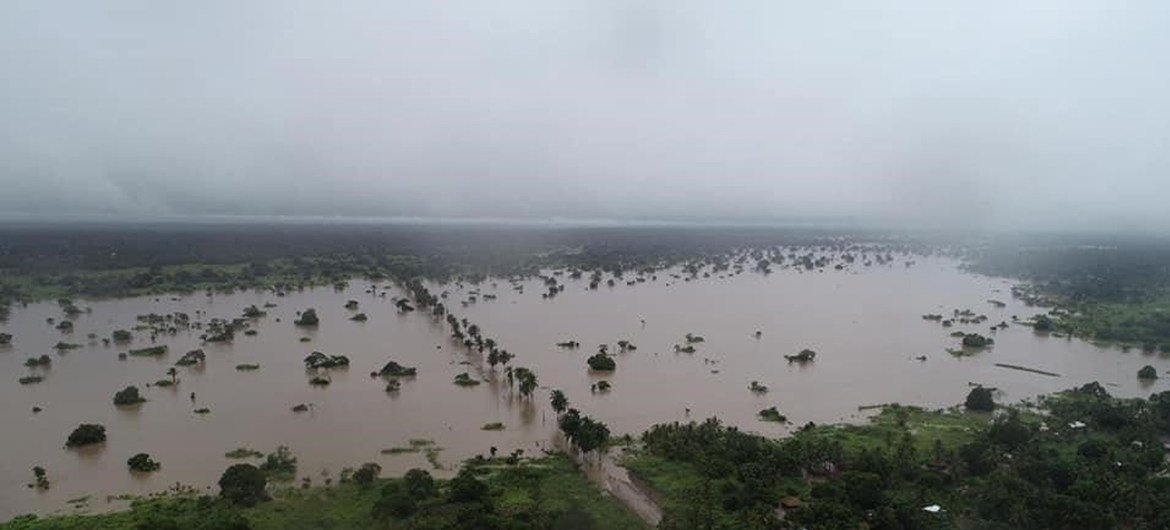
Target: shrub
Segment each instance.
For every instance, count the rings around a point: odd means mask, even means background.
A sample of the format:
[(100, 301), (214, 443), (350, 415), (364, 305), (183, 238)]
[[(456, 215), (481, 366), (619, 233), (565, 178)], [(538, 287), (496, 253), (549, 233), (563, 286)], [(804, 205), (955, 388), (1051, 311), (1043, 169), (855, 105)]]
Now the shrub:
[(140, 396), (139, 389), (135, 386), (131, 385), (115, 393), (113, 400), (113, 404), (120, 406), (133, 405), (141, 403), (146, 400)]
[(297, 468), (297, 458), (292, 455), (290, 449), (286, 446), (278, 446), (276, 451), (267, 455), (265, 461), (260, 466), (261, 471), (270, 476), (275, 474), (288, 475), (295, 475)]
[(616, 369), (616, 363), (613, 358), (603, 353), (597, 353), (587, 359), (587, 363), (590, 369), (597, 371), (612, 371)]
[(99, 443), (106, 441), (106, 430), (104, 426), (99, 424), (80, 424), (69, 436), (66, 445), (68, 447), (77, 447)]
[(131, 471), (142, 472), (152, 472), (157, 470), (162, 466), (145, 453), (138, 453), (128, 459), (127, 464)]
[(1137, 375), (1139, 379), (1150, 380), (1157, 379), (1158, 375), (1156, 369), (1150, 365), (1146, 365), (1138, 371)]
[(130, 331), (122, 329), (120, 329), (112, 332), (111, 336), (114, 342), (128, 342), (132, 340), (132, 335)]
[(296, 326), (316, 326), (320, 323), (317, 315), (314, 309), (310, 308), (303, 311), (299, 319), (293, 322)]

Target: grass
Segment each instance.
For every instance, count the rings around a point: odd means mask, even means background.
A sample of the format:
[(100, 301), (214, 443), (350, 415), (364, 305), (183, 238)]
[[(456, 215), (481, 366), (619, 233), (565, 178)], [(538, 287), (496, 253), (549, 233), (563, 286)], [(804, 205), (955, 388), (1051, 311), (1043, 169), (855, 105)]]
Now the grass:
[[(441, 506), (427, 519), (376, 521), (370, 515), (373, 504), (379, 497), (382, 485), (402, 481), (395, 478), (379, 480), (369, 487), (348, 483), (328, 487), (296, 488), (281, 488), (274, 491), (272, 500), (250, 508), (237, 509), (190, 495), (177, 495), (133, 501), (130, 510), (98, 515), (75, 515), (40, 518), (25, 516), (0, 524), (0, 530), (135, 530), (154, 527), (150, 522), (164, 516), (176, 522), (178, 528), (205, 528), (210, 520), (238, 514), (247, 520), (253, 530), (307, 530), (314, 529), (394, 530), (410, 528), (449, 528), (453, 522), (444, 520), (454, 512), (445, 509), (443, 497), (435, 498), (432, 502)], [(646, 528), (637, 517), (611, 498), (604, 495), (562, 454), (524, 461), (522, 466), (506, 466), (499, 460), (488, 461), (480, 468), (481, 479), (489, 485), (489, 493), (497, 514), (509, 517), (516, 528), (526, 528), (524, 518), (533, 511), (562, 514), (561, 521), (570, 521), (557, 527), (605, 530), (630, 530)], [(438, 480), (441, 496), (447, 481)]]

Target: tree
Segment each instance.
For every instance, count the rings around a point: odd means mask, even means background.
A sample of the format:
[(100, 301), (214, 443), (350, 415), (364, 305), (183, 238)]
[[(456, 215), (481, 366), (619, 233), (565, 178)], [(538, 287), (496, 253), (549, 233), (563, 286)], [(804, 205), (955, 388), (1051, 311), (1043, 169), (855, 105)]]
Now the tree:
[(1137, 375), (1139, 379), (1146, 380), (1153, 380), (1159, 378), (1156, 369), (1150, 365), (1146, 365), (1138, 371)]
[(529, 397), (537, 386), (537, 377), (533, 371), (523, 367), (518, 367), (514, 369), (513, 374), (516, 379), (519, 383), (519, 387), (518, 387), (521, 397)]
[(69, 436), (65, 447), (79, 447), (99, 443), (106, 441), (106, 431), (105, 427), (99, 424), (80, 424)]
[(177, 372), (176, 368), (172, 367), (168, 369), (166, 373), (171, 377), (171, 382), (176, 384), (177, 380)]
[(117, 406), (123, 406), (139, 404), (145, 401), (145, 399), (141, 397), (139, 390), (136, 386), (129, 386), (115, 393), (113, 400), (113, 403)]
[(966, 409), (974, 411), (992, 411), (995, 407), (991, 390), (981, 386), (975, 386), (969, 393), (965, 401), (965, 405)]
[(420, 500), (434, 496), (437, 491), (434, 480), (428, 471), (416, 468), (408, 470), (403, 479), (403, 483), (408, 493), (414, 498)]
[(488, 489), (487, 485), (475, 477), (473, 471), (469, 468), (465, 467), (449, 483), (449, 498), (451, 502), (474, 502), (481, 499), (487, 495)]
[(152, 459), (149, 454), (143, 453), (138, 453), (128, 459), (127, 464), (131, 471), (142, 472), (152, 472), (158, 470), (161, 466), (160, 464)]
[(587, 359), (587, 363), (590, 369), (597, 371), (613, 371), (616, 367), (616, 363), (613, 358), (605, 354), (600, 352)]
[(308, 308), (302, 312), (299, 319), (293, 322), (295, 325), (305, 327), (311, 327), (316, 326), (320, 323), (314, 308)]
[(122, 329), (112, 331), (111, 335), (114, 342), (128, 342), (132, 339), (132, 335), (130, 331)]
[(371, 510), (371, 514), (374, 519), (383, 520), (406, 517), (414, 513), (417, 509), (417, 503), (399, 483), (393, 482), (384, 485)]
[(370, 462), (361, 465), (358, 470), (354, 472), (353, 477), (354, 482), (362, 486), (366, 486), (372, 483), (380, 475), (382, 468), (379, 464)]
[(551, 406), (558, 415), (564, 412), (567, 408), (568, 404), (568, 400), (564, 393), (558, 389), (552, 391), (550, 397)]
[(226, 469), (218, 482), (221, 497), (234, 504), (245, 506), (252, 506), (268, 498), (265, 490), (267, 479), (261, 470), (250, 464), (235, 464)]

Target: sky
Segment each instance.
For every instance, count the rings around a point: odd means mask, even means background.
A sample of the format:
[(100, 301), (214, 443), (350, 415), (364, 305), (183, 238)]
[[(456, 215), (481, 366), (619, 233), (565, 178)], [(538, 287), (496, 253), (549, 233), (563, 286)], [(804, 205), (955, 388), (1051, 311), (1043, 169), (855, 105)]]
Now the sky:
[(353, 216), (762, 221), (845, 218), (974, 227), (1101, 227), (1170, 229), (1170, 3), (1062, 0), (951, 2), (600, 0), (295, 1), (106, 1), (6, 0), (0, 3), (0, 214), (11, 216)]

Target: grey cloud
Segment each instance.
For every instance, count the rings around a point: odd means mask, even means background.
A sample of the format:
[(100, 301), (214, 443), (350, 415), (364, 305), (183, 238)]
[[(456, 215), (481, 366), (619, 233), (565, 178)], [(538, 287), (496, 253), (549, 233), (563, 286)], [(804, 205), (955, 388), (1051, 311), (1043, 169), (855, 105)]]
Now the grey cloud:
[(773, 220), (796, 216), (845, 216), (978, 226), (1170, 226), (1162, 198), (1170, 195), (1170, 72), (1162, 64), (1170, 49), (1164, 29), (1170, 10), (1164, 2), (1065, 1), (952, 3), (601, 1), (304, 2), (282, 1), (170, 3), (145, 0), (84, 3), (13, 0), (0, 4), (0, 213), (182, 214), (650, 218)]

